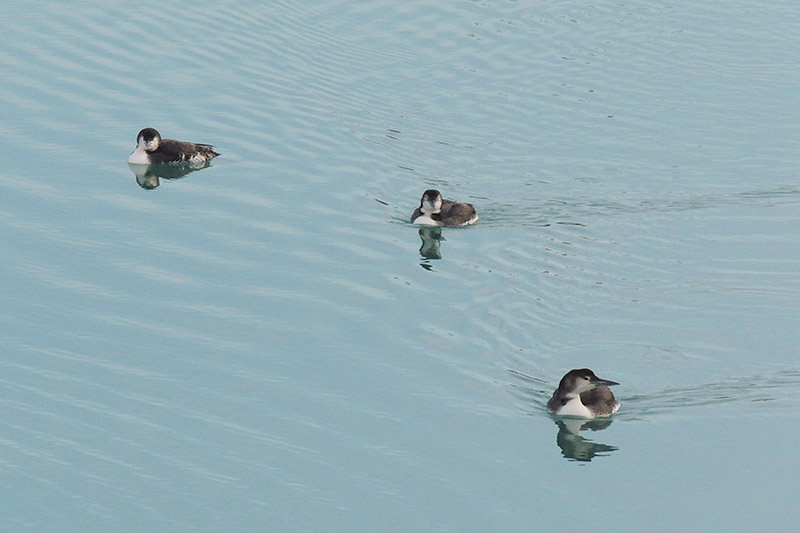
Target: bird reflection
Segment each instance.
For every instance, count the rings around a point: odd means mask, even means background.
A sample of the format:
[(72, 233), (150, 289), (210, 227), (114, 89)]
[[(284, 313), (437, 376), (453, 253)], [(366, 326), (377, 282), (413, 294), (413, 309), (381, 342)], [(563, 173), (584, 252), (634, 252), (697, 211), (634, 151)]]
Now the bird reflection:
[(597, 419), (560, 418), (555, 420), (559, 428), (557, 436), (557, 443), (565, 458), (579, 461), (588, 462), (597, 456), (607, 455), (611, 452), (618, 451), (618, 447), (594, 442), (579, 435), (580, 430), (589, 429), (593, 431), (600, 431), (606, 429), (613, 421), (607, 418)]
[[(443, 240), (441, 233), (441, 228), (437, 227), (430, 227), (426, 226), (419, 229), (419, 233), (422, 243), (419, 252), (422, 258), (429, 260), (438, 260), (442, 258), (440, 247), (441, 240)], [(421, 266), (430, 269), (430, 265), (423, 262)]]
[(152, 164), (136, 164), (128, 163), (129, 168), (133, 171), (137, 182), (142, 188), (150, 190), (154, 189), (160, 185), (160, 179), (179, 179), (193, 172), (206, 168), (210, 165), (210, 161), (205, 161), (201, 162), (172, 163)]

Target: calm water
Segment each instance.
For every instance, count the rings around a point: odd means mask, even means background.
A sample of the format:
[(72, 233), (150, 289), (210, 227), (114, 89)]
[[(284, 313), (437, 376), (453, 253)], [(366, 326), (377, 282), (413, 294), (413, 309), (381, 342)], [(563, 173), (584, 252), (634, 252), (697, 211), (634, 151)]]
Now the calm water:
[[(0, 349), (0, 529), (47, 531), (409, 531), (564, 530), (588, 520), (605, 531), (794, 530), (800, 483), (800, 357), (800, 141), (799, 137), (800, 9), (795, 1), (723, 3), (432, 1), (277, 3), (220, 8), (217, 3), (4, 3), (2, 11), (0, 157)], [(223, 155), (209, 167), (177, 179), (149, 177), (142, 188), (126, 163), (139, 129), (149, 126), (172, 138), (214, 144)], [(564, 423), (548, 415), (544, 404), (563, 372), (583, 365), (616, 382), (623, 409), (608, 423)], [(471, 228), (422, 232), (405, 221), (426, 188), (475, 204), (482, 220)]]

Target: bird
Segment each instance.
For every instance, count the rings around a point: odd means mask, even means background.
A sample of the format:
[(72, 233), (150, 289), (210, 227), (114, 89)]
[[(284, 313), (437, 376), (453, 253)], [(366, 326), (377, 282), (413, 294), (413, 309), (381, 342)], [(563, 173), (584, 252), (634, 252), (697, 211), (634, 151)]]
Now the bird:
[(473, 205), (444, 199), (439, 191), (434, 189), (429, 189), (424, 192), (421, 198), (420, 205), (413, 213), (411, 217), (411, 223), (416, 224), (434, 226), (462, 226), (475, 223), (478, 219), (478, 215)]
[(137, 137), (137, 146), (128, 159), (129, 164), (157, 164), (187, 162), (195, 164), (204, 164), (220, 154), (214, 150), (212, 145), (178, 141), (169, 139), (162, 139), (158, 131), (152, 128), (145, 128), (140, 131)]
[(599, 378), (588, 368), (570, 370), (565, 374), (547, 404), (549, 410), (560, 416), (572, 416), (586, 418), (594, 418), (600, 416), (609, 416), (619, 411), (620, 405), (608, 387), (620, 384), (616, 382)]

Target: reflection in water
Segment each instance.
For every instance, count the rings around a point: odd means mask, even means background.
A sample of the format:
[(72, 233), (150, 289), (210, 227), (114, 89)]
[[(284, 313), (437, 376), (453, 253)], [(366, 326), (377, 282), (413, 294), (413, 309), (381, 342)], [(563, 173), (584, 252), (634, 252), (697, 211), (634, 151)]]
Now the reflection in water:
[(171, 163), (155, 164), (136, 164), (128, 163), (129, 168), (133, 171), (137, 182), (144, 189), (154, 189), (160, 185), (160, 179), (179, 179), (192, 172), (206, 168), (210, 165), (210, 161), (203, 161), (201, 162)]
[(588, 429), (595, 431), (600, 431), (608, 427), (612, 422), (610, 418), (598, 419), (559, 418), (555, 420), (559, 428), (557, 436), (557, 443), (561, 450), (564, 457), (572, 460), (588, 462), (598, 455), (605, 455), (618, 449), (617, 447), (593, 442), (579, 435), (580, 430)]
[[(437, 227), (423, 227), (419, 229), (419, 235), (422, 241), (422, 244), (419, 250), (421, 257), (427, 260), (438, 260), (442, 258), (440, 248), (440, 244), (443, 239), (441, 233), (441, 228)], [(429, 270), (431, 269), (431, 265), (424, 261), (420, 265)]]

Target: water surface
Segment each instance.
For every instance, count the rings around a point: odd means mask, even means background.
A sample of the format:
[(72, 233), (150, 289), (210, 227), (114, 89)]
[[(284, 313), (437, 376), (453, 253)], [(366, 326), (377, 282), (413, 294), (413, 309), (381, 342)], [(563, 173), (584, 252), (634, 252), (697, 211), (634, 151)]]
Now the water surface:
[[(793, 3), (619, 3), (424, 2), (316, 2), (313, 7), (285, 2), (227, 7), (206, 3), (76, 5), (6, 4), (3, 22), (0, 141), (0, 285), (4, 304), (0, 310), (1, 529), (49, 531), (168, 530), (561, 530), (578, 502), (604, 530), (790, 530), (799, 493), (796, 410), (800, 407), (800, 234), (796, 89), (799, 11)], [(166, 137), (214, 144), (223, 155), (205, 169), (140, 184), (125, 162), (142, 127), (155, 127)], [(566, 370), (586, 366), (615, 382), (623, 408), (611, 421), (582, 425), (553, 419), (545, 402)], [(477, 206), (481, 219), (474, 227), (421, 232), (406, 220), (428, 187)]]

